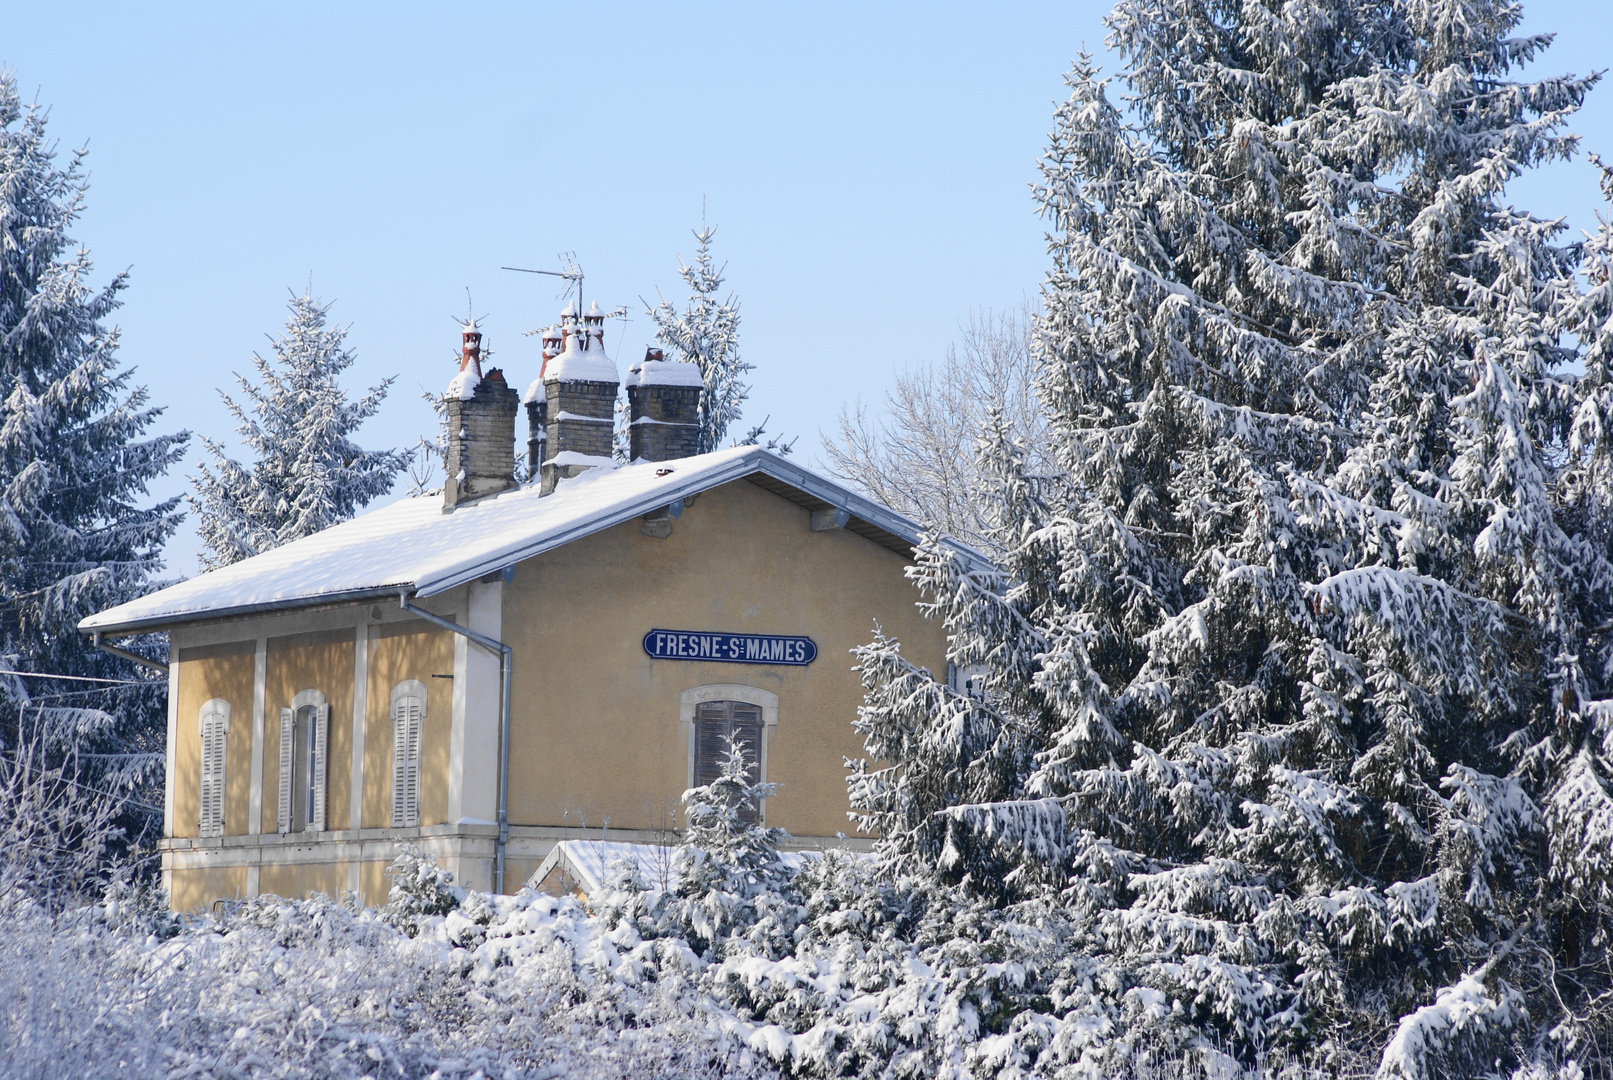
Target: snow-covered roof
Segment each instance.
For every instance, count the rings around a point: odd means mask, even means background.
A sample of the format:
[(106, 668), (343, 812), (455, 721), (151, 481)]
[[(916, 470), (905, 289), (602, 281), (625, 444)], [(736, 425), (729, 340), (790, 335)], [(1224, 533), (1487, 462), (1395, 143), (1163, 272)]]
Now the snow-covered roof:
[[(667, 889), (675, 880), (674, 847), (598, 840), (562, 840), (557, 843), (528, 881), (534, 883), (542, 882), (554, 868), (559, 867), (577, 883), (579, 891), (587, 895), (602, 892), (624, 869), (633, 871), (641, 883), (651, 888)], [(798, 871), (809, 861), (821, 859), (824, 853), (816, 850), (779, 851), (779, 860), (793, 871)]]
[[(81, 632), (124, 632), (200, 620), (322, 604), (394, 597), (403, 592), (426, 598), (716, 486), (744, 478), (807, 509), (840, 508), (852, 515), (845, 528), (893, 550), (905, 551), (921, 538), (916, 523), (794, 463), (758, 447), (735, 447), (689, 458), (593, 469), (562, 483), (551, 495), (540, 498), (536, 483), (463, 504), (448, 513), (437, 494), (404, 499), (308, 537), (85, 618), (78, 624)], [(960, 546), (958, 551), (983, 562), (984, 558)]]

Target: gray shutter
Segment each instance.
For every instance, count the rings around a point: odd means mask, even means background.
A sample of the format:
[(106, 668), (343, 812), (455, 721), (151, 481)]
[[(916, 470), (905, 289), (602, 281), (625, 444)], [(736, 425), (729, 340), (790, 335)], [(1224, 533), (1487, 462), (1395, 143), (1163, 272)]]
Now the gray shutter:
[(322, 832), (327, 830), (326, 795), (327, 775), (329, 722), (330, 708), (328, 704), (321, 704), (316, 708), (313, 729), (310, 734), (315, 738), (313, 768), (313, 819), (309, 826), (312, 831)]
[(291, 832), (293, 758), (295, 729), (295, 713), (289, 708), (281, 708), (280, 713), (280, 742), (278, 800), (278, 832), (283, 835)]
[(728, 703), (719, 701), (700, 703), (697, 710), (695, 727), (696, 741), (695, 787), (704, 787), (715, 781), (721, 774), (728, 722)]
[[(760, 707), (735, 701), (732, 706), (732, 735), (737, 748), (743, 750), (746, 758), (748, 781), (754, 785), (761, 781), (761, 756), (762, 720)], [(739, 808), (739, 816), (745, 823), (758, 823), (760, 807), (753, 803)]]

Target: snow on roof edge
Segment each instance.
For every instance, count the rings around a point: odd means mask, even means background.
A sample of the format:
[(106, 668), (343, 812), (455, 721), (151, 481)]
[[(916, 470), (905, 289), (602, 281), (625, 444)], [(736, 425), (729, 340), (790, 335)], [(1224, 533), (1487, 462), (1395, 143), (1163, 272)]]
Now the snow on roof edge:
[[(650, 490), (631, 493), (609, 505), (583, 514), (562, 528), (480, 552), (465, 560), (429, 567), (396, 565), (391, 579), (270, 597), (243, 604), (209, 603), (205, 594), (183, 599), (180, 607), (116, 617), (119, 609), (147, 607), (152, 599), (168, 589), (88, 616), (78, 623), (79, 632), (111, 634), (147, 631), (169, 625), (396, 596), (402, 591), (424, 598), (440, 594), (495, 571), (611, 527), (685, 497), (760, 473), (841, 509), (908, 544), (918, 544), (924, 530), (908, 518), (757, 446), (716, 452), (730, 458), (685, 472), (672, 462), (675, 472)], [(949, 538), (943, 542), (972, 561), (987, 564), (985, 556)], [(340, 529), (366, 518), (369, 514), (332, 528)], [(395, 504), (374, 513), (403, 508), (404, 504)], [(170, 588), (183, 588), (187, 581)]]

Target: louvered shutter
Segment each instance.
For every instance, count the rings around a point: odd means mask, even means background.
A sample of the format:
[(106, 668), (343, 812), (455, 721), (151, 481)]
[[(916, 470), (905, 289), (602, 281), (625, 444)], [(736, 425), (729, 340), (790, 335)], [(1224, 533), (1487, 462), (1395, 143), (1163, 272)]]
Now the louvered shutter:
[(309, 737), (314, 740), (312, 749), (313, 797), (313, 811), (309, 829), (318, 832), (326, 831), (326, 809), (327, 751), (329, 728), (329, 704), (322, 704), (316, 707)]
[(228, 703), (214, 698), (202, 707), (199, 718), (201, 742), (201, 766), (198, 832), (203, 837), (223, 836), (225, 789), (226, 736), (229, 728)]
[(406, 824), (411, 827), (419, 825), (419, 793), (420, 753), (422, 737), (424, 702), (421, 698), (409, 698), (408, 703), (407, 723), (408, 733), (408, 756), (406, 778)]
[[(760, 707), (734, 701), (731, 705), (731, 731), (736, 747), (743, 750), (747, 764), (747, 778), (752, 785), (759, 783), (761, 778), (761, 744), (762, 722)], [(748, 823), (757, 823), (760, 809), (753, 803), (740, 808), (739, 817)]]
[[(759, 706), (735, 701), (704, 702), (697, 706), (695, 725), (696, 753), (695, 786), (705, 786), (716, 780), (721, 774), (731, 735), (746, 758), (748, 779), (752, 785), (761, 781), (761, 762), (762, 714)], [(759, 819), (758, 807), (753, 806), (739, 808), (741, 819), (752, 824)]]
[(703, 787), (715, 781), (721, 774), (728, 723), (727, 703), (718, 701), (698, 704), (696, 719), (696, 741), (697, 747), (694, 783), (695, 787)]
[(419, 824), (419, 763), (425, 704), (423, 698), (413, 693), (396, 696), (393, 705), (394, 734), (393, 757), (393, 792), (392, 823), (393, 827), (413, 827)]
[(295, 714), (291, 708), (281, 708), (280, 713), (280, 745), (277, 814), (278, 832), (283, 835), (291, 832), (291, 817), (293, 806), (293, 764), (295, 733)]
[(407, 723), (405, 718), (409, 699), (401, 698), (393, 701), (393, 753), (391, 826), (402, 827), (406, 824)]

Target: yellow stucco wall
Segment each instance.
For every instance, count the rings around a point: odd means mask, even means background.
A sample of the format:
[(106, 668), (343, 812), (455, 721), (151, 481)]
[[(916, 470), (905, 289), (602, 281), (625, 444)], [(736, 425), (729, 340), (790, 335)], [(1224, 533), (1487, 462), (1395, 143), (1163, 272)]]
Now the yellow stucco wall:
[(335, 898), (347, 887), (347, 864), (343, 862), (295, 865), (263, 865), (260, 870), (259, 888), (261, 894), (271, 894), (284, 897), (300, 898), (317, 892)]
[(323, 693), (330, 707), (329, 738), (326, 761), (327, 779), (326, 791), (327, 823), (334, 830), (348, 827), (350, 803), (353, 683), (355, 652), (355, 630), (337, 630), (268, 638), (266, 653), (265, 702), (266, 706), (262, 788), (263, 796), (261, 832), (273, 835), (278, 827), (280, 721), (282, 708), (289, 708), (295, 696), (306, 689)]
[(366, 906), (378, 907), (386, 903), (390, 884), (386, 876), (386, 870), (390, 863), (381, 861), (371, 861), (360, 864), (360, 903)]
[[(916, 610), (917, 591), (903, 576), (906, 559), (846, 530), (811, 531), (808, 511), (743, 480), (701, 494), (685, 511), (666, 540), (644, 536), (636, 519), (521, 563), (504, 593), (503, 636), (514, 651), (510, 811), (512, 825), (600, 825), (607, 816), (613, 828), (662, 828), (687, 784), (688, 750), (679, 726), (679, 693), (706, 684), (737, 683), (767, 690), (779, 696), (778, 726), (769, 734), (768, 779), (782, 786), (767, 808), (767, 822), (802, 836), (849, 832), (843, 758), (864, 755), (851, 724), (863, 696), (849, 650), (872, 639), (874, 620), (903, 642), (905, 655), (936, 672), (944, 670), (944, 630)], [(818, 660), (806, 667), (653, 660), (642, 651), (642, 637), (651, 628), (807, 635), (819, 646)]]
[(448, 759), (451, 731), (453, 680), (433, 678), (434, 674), (452, 675), (454, 668), (454, 635), (424, 623), (412, 622), (374, 627), (370, 629), (364, 763), (363, 824), (365, 828), (388, 827), (390, 819), (393, 739), (390, 705), (392, 687), (405, 680), (417, 680), (427, 687), (427, 713), (422, 734), (420, 773), (420, 825), (442, 824), (447, 818)]
[(200, 756), (199, 716), (202, 705), (214, 698), (222, 698), (231, 704), (230, 728), (226, 741), (226, 795), (224, 830), (227, 835), (246, 834), (249, 805), (255, 639), (186, 648), (180, 651), (175, 756), (175, 781), (173, 836), (194, 837), (198, 835)]
[(247, 867), (229, 867), (197, 868), (177, 871), (172, 875), (171, 909), (178, 912), (200, 912), (208, 910), (216, 900), (246, 897)]

